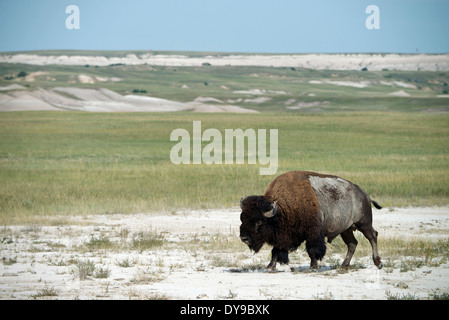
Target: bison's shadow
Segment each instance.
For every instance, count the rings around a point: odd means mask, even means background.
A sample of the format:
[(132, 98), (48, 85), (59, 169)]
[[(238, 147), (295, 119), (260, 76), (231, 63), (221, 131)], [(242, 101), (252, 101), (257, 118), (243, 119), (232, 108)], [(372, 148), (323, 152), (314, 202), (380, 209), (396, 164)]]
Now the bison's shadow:
[(224, 272), (235, 273), (283, 273), (287, 272), (298, 273), (317, 273), (330, 271), (334, 270), (340, 273), (344, 273), (348, 272), (352, 270), (364, 269), (367, 267), (362, 264), (355, 264), (348, 267), (350, 268), (343, 267), (339, 265), (322, 265), (317, 269), (310, 269), (310, 265), (295, 266), (288, 269), (283, 267), (274, 271), (270, 270), (265, 267), (261, 265), (256, 265), (244, 266), (240, 268), (235, 268), (225, 269)]
[(336, 269), (335, 267), (331, 266), (319, 266), (319, 268), (317, 269), (310, 269), (310, 266), (306, 265), (307, 266), (303, 266), (291, 267), (290, 270), (295, 273), (302, 273), (319, 272), (323, 272), (332, 270)]
[(309, 265), (305, 265), (303, 266), (292, 267), (288, 269), (290, 270), (282, 269), (284, 270), (270, 270), (262, 266), (252, 266), (246, 267), (246, 266), (239, 268), (234, 268), (226, 269), (225, 272), (234, 273), (280, 273), (285, 272), (302, 273), (323, 272), (332, 270), (337, 269), (336, 267), (332, 266), (321, 266), (317, 269), (311, 270)]

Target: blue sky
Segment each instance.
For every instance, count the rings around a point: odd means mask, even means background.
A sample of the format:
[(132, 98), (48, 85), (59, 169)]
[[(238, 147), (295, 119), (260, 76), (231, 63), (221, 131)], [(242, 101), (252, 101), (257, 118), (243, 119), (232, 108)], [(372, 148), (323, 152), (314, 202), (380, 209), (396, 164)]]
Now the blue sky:
[[(308, 53), (313, 52), (362, 52), (449, 53), (449, 0), (311, 0), (307, 1), (295, 0), (119, 0), (100, 1), (96, 0), (0, 0), (0, 52), (13, 51), (63, 49), (98, 50), (168, 50), (238, 52)], [(65, 23), (68, 15), (65, 8), (70, 5), (78, 5), (80, 12), (80, 30), (68, 30)], [(369, 15), (364, 12), (368, 5), (377, 5), (380, 13), (380, 29), (367, 30), (365, 22)]]

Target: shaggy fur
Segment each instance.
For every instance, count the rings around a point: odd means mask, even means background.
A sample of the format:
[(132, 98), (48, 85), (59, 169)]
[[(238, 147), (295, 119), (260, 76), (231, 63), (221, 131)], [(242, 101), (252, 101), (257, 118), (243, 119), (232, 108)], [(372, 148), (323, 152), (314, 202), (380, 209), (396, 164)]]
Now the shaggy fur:
[[(263, 196), (250, 196), (242, 199), (240, 204), (242, 208), (240, 233), (241, 239), (253, 250), (257, 253), (265, 243), (273, 246), (272, 253), (272, 258), (268, 267), (274, 269), (278, 261), (282, 264), (288, 263), (288, 252), (296, 250), (305, 240), (307, 252), (311, 260), (311, 268), (318, 268), (317, 261), (322, 259), (326, 252), (325, 236), (328, 236), (328, 231), (323, 225), (323, 214), (320, 210), (320, 204), (316, 193), (308, 178), (313, 177), (339, 179), (338, 177), (302, 171), (291, 171), (277, 177), (269, 184)], [(341, 191), (326, 185), (324, 189), (329, 195), (330, 203), (338, 203), (339, 199)], [(361, 205), (364, 212), (369, 212), (369, 216), (361, 222), (361, 226), (371, 225), (371, 215), (370, 198)], [(272, 217), (267, 218), (264, 214), (276, 208), (276, 214)], [(355, 248), (352, 239), (352, 230), (346, 238), (351, 240), (345, 243), (351, 242), (351, 248)], [(359, 187), (344, 180), (340, 179), (350, 186)], [(362, 189), (356, 193), (361, 193), (363, 198), (366, 195)], [(352, 253), (345, 261), (349, 264)], [(373, 202), (376, 207), (380, 207), (377, 203)], [(376, 255), (380, 264), (376, 248)], [(367, 203), (370, 208), (365, 208)]]

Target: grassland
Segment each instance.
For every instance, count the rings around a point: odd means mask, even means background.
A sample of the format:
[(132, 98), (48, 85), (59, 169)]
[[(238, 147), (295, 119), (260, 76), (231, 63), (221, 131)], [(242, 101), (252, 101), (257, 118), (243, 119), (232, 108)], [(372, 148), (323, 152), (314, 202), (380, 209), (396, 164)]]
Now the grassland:
[(26, 112), (22, 113), (3, 113), (0, 118), (0, 181), (0, 208), (3, 223), (22, 216), (65, 214), (118, 213), (169, 210), (180, 208), (212, 208), (236, 206), (243, 195), (261, 194), (274, 176), (259, 176), (260, 165), (173, 165), (170, 160), (170, 150), (175, 143), (169, 140), (171, 130), (183, 127), (192, 133), (192, 120), (201, 120), (203, 128), (216, 128), (222, 132), (227, 128), (277, 128), (279, 132), (279, 174), (291, 170), (312, 170), (340, 175), (360, 185), (375, 199), (386, 206), (431, 205), (446, 205), (449, 198), (449, 116), (445, 114), (376, 112), (319, 114), (302, 115), (279, 113), (265, 113), (257, 115), (213, 114), (147, 114), (100, 114), (59, 112)]
[[(25, 86), (27, 90), (50, 89), (59, 86), (104, 87), (122, 94), (132, 94), (134, 89), (145, 90), (145, 95), (186, 102), (200, 96), (229, 101), (241, 101), (238, 105), (257, 110), (259, 114), (153, 113), (16, 112), (0, 114), (0, 223), (24, 222), (36, 216), (63, 214), (121, 213), (167, 211), (183, 208), (216, 208), (236, 206), (242, 196), (262, 193), (274, 176), (259, 176), (260, 165), (173, 165), (170, 160), (170, 151), (175, 143), (170, 141), (170, 132), (179, 127), (192, 132), (192, 121), (201, 120), (203, 129), (216, 128), (223, 133), (225, 129), (279, 129), (279, 174), (291, 170), (309, 170), (339, 175), (360, 185), (383, 206), (449, 205), (449, 100), (437, 96), (445, 93), (449, 72), (362, 71), (298, 70), (291, 68), (246, 67), (166, 67), (145, 65), (137, 66), (39, 66), (16, 64), (0, 64), (0, 87), (15, 83)], [(118, 77), (120, 81), (89, 84), (76, 82), (79, 74), (105, 78)], [(260, 96), (238, 93), (257, 89), (262, 92), (267, 101), (256, 103), (246, 100)], [(328, 82), (337, 80), (352, 83), (369, 82), (367, 87), (340, 86)], [(42, 71), (46, 73), (29, 81), (17, 76), (21, 70), (29, 74)], [(318, 107), (286, 108), (297, 103), (316, 103)], [(391, 96), (391, 92), (401, 90), (410, 95), (405, 97)]]

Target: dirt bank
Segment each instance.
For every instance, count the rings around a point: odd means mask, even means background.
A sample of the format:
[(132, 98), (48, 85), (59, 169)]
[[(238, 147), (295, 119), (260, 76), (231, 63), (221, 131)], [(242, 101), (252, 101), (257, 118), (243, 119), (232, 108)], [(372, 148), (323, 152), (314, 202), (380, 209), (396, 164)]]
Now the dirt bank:
[(66, 110), (94, 112), (173, 112), (180, 111), (203, 112), (258, 113), (258, 111), (232, 105), (218, 105), (213, 103), (203, 103), (195, 100), (190, 102), (180, 102), (164, 99), (146, 96), (134, 95), (121, 95), (105, 88), (96, 88), (96, 89), (72, 87), (57, 87), (47, 90), (40, 88), (36, 90), (29, 91), (20, 86), (7, 86), (5, 87), (0, 87), (0, 111), (36, 111), (41, 110), (50, 111), (62, 111)]

